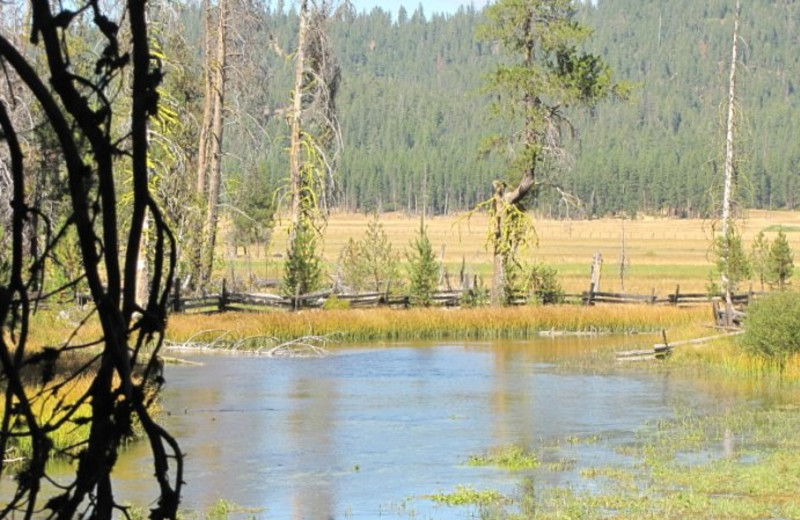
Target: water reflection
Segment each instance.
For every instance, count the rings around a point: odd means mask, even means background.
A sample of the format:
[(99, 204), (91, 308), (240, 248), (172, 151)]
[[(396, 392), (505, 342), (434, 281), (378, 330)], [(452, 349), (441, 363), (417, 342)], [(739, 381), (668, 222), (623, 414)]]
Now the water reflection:
[(295, 381), (292, 396), (293, 408), (288, 417), (288, 422), (296, 469), (301, 475), (310, 475), (305, 484), (292, 489), (292, 501), (293, 517), (297, 520), (309, 518), (333, 517), (336, 510), (335, 479), (329, 475), (339, 464), (335, 454), (336, 418), (336, 381), (329, 379), (311, 379), (302, 376)]
[[(529, 447), (556, 446), (548, 456), (565, 457), (559, 442), (568, 437), (600, 436), (609, 443), (579, 447), (588, 464), (603, 465), (614, 454), (613, 443), (631, 441), (634, 431), (648, 421), (670, 415), (677, 405), (705, 409), (716, 406), (716, 399), (707, 388), (698, 387), (665, 372), (594, 373), (555, 366), (553, 362), (631, 341), (618, 338), (550, 338), (539, 341), (397, 346), (383, 349), (352, 348), (325, 359), (277, 359), (218, 357), (202, 358), (204, 367), (168, 366), (164, 422), (180, 439), (187, 458), (185, 506), (203, 510), (221, 497), (247, 507), (262, 508), (257, 518), (321, 519), (350, 517), (373, 518), (463, 518), (464, 511), (440, 508), (418, 497), (463, 485), (511, 491), (520, 477), (498, 469), (465, 465), (469, 456), (497, 446), (517, 444)], [(119, 476), (127, 482), (124, 497), (141, 504), (152, 496), (138, 486), (136, 475), (149, 474), (146, 450), (133, 450), (121, 459)], [(570, 478), (569, 474), (554, 474), (557, 483)]]

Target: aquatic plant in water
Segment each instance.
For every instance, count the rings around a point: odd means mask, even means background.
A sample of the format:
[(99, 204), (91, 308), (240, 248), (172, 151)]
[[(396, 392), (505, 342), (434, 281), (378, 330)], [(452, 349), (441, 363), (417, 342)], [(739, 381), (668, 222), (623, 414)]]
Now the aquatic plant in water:
[(539, 465), (538, 457), (533, 453), (518, 445), (509, 445), (493, 449), (484, 454), (471, 456), (468, 463), (473, 466), (495, 466), (514, 471), (532, 469)]

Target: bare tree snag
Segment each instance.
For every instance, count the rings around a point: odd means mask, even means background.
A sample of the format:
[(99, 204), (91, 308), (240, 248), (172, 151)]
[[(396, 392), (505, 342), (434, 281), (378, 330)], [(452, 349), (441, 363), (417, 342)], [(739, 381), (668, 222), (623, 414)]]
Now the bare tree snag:
[(298, 37), (298, 45), (295, 60), (295, 78), (290, 127), (290, 179), (292, 228), (296, 228), (301, 218), (301, 200), (302, 196), (301, 161), (302, 118), (305, 70), (305, 53), (308, 24), (308, 0), (300, 0), (300, 21)]
[(226, 82), (227, 38), (227, 27), (229, 15), (229, 0), (220, 0), (219, 5), (217, 35), (216, 56), (213, 69), (214, 76), (213, 87), (213, 112), (209, 146), (209, 159), (208, 192), (205, 223), (203, 237), (203, 261), (201, 275), (201, 283), (203, 288), (210, 282), (213, 270), (219, 211), (219, 201), (221, 185), (223, 149), (224, 113), (224, 105)]
[(211, 6), (209, 0), (203, 0), (204, 19), (204, 45), (205, 55), (204, 78), (204, 106), (198, 146), (197, 167), (197, 193), (202, 199), (205, 195), (207, 188), (208, 141), (211, 130), (211, 125), (214, 101), (213, 93), (214, 89), (214, 50), (211, 42), (212, 38)]
[[(736, 185), (736, 171), (734, 147), (735, 122), (736, 114), (735, 108), (736, 102), (736, 69), (738, 58), (738, 36), (741, 6), (738, 0), (734, 20), (731, 65), (729, 84), (727, 119), (725, 165), (725, 178), (723, 195), (722, 220), (722, 240), (730, 243), (734, 231), (732, 226), (734, 193)], [(730, 258), (722, 258), (725, 265), (721, 272), (722, 285), (725, 293), (727, 325), (730, 326), (733, 313), (732, 296), (732, 283), (730, 279), (729, 266)], [(730, 244), (728, 244), (728, 255), (730, 255)]]

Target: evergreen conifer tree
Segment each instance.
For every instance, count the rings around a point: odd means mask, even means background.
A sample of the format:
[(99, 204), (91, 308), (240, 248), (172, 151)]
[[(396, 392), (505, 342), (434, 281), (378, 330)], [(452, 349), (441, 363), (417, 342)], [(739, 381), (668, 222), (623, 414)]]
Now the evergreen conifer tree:
[(722, 275), (723, 283), (722, 291), (733, 293), (738, 289), (740, 283), (750, 277), (751, 273), (751, 266), (748, 257), (745, 252), (740, 234), (735, 231), (730, 229), (726, 235), (717, 237), (714, 242), (714, 251), (716, 258), (716, 268), (718, 273)]
[(440, 268), (435, 255), (423, 221), (421, 220), (418, 235), (412, 245), (412, 251), (407, 255), (408, 261), (408, 270), (410, 282), (410, 292), (413, 303), (426, 306), (430, 305), (433, 301), (432, 297), (437, 288)]
[(393, 281), (397, 281), (399, 260), (398, 255), (394, 250), (377, 213), (370, 222), (362, 240), (350, 239), (340, 253), (339, 262), (341, 280), (350, 290), (359, 291), (364, 289), (378, 291), (385, 291)]
[(792, 276), (794, 268), (793, 259), (793, 253), (788, 242), (786, 235), (781, 228), (772, 244), (769, 251), (769, 256), (767, 260), (767, 278), (771, 286), (776, 287), (782, 291), (785, 289), (789, 279)]
[(767, 281), (768, 269), (768, 262), (770, 254), (770, 243), (762, 230), (756, 237), (751, 247), (751, 252), (750, 259), (754, 275), (759, 282), (763, 292), (764, 286)]
[(376, 214), (369, 223), (362, 245), (362, 256), (369, 287), (377, 291), (385, 290), (392, 281), (397, 279), (398, 258), (386, 233)]
[(316, 231), (308, 220), (301, 220), (296, 227), (294, 235), (288, 249), (284, 275), (283, 288), (286, 294), (292, 296), (298, 294), (303, 295), (314, 291), (319, 288), (322, 277), (322, 269), (321, 260), (317, 252), (317, 242)]

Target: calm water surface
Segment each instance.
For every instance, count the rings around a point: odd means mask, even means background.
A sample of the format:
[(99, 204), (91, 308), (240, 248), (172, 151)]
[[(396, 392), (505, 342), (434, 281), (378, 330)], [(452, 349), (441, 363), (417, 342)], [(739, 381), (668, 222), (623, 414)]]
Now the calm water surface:
[[(521, 477), (501, 469), (467, 466), (468, 457), (502, 445), (519, 444), (535, 450), (546, 460), (578, 459), (583, 464), (625, 463), (613, 448), (633, 440), (635, 430), (658, 418), (671, 416), (678, 407), (708, 410), (722, 405), (720, 398), (672, 374), (641, 370), (595, 374), (584, 369), (569, 369), (554, 362), (590, 352), (601, 343), (630, 344), (631, 338), (549, 338), (524, 342), (463, 343), (344, 348), (323, 359), (273, 359), (253, 357), (191, 356), (204, 366), (168, 366), (163, 422), (180, 440), (186, 455), (185, 507), (202, 510), (222, 498), (243, 506), (260, 509), (256, 518), (326, 519), (331, 518), (467, 518), (471, 510), (438, 506), (424, 497), (432, 493), (453, 491), (458, 485), (511, 492)], [(153, 494), (146, 449), (137, 445), (120, 460), (119, 477), (125, 481), (122, 498), (142, 504)], [(540, 475), (552, 485), (572, 485), (579, 479), (577, 469)], [(600, 438), (602, 442), (563, 442), (568, 438)]]

